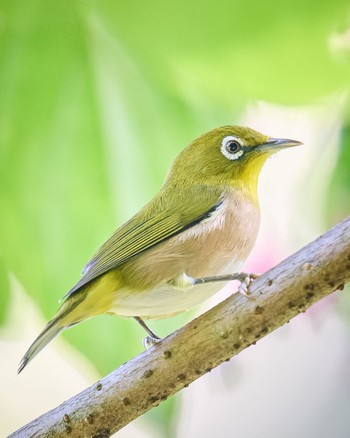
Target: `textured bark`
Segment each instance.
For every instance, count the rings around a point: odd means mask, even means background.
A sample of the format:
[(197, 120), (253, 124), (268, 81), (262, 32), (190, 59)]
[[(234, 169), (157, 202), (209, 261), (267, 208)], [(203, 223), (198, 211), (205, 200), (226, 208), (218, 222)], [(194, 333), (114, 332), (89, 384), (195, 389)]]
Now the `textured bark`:
[(315, 302), (334, 291), (343, 289), (345, 283), (350, 281), (350, 217), (254, 281), (250, 288), (251, 299), (235, 294), (166, 338), (150, 350), (142, 353), (90, 387), (13, 433), (10, 437), (55, 437), (59, 436), (80, 437), (108, 437), (133, 420), (192, 382), (221, 363), (227, 360), (285, 323), (298, 314), (304, 311)]

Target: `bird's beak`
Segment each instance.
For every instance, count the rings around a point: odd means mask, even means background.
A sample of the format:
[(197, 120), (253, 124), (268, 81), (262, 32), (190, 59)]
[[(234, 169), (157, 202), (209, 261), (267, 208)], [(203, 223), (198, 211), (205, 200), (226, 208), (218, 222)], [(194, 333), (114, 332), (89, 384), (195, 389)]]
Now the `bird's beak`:
[(286, 148), (291, 147), (298, 146), (303, 144), (302, 142), (290, 139), (272, 138), (270, 138), (267, 142), (258, 146), (257, 149), (261, 150), (262, 151), (275, 151)]

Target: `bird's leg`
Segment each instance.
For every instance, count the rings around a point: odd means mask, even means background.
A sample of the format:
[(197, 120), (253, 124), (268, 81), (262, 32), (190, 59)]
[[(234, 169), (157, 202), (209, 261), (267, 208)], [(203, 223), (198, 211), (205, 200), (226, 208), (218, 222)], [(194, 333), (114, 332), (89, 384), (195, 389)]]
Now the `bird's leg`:
[(246, 273), (242, 272), (238, 273), (209, 277), (199, 278), (193, 278), (193, 285), (195, 285), (213, 282), (228, 281), (237, 280), (241, 283), (238, 289), (238, 292), (246, 296), (249, 296), (248, 288), (251, 283), (254, 279), (258, 278), (259, 274)]
[(143, 340), (143, 344), (145, 349), (149, 349), (150, 348), (156, 344), (161, 341), (161, 338), (156, 335), (147, 325), (140, 317), (134, 317), (134, 318), (142, 327), (148, 334), (150, 336), (146, 336)]
[(143, 328), (149, 335), (151, 337), (155, 339), (159, 340), (162, 339), (158, 337), (146, 324), (140, 317), (136, 317), (136, 315), (134, 318)]

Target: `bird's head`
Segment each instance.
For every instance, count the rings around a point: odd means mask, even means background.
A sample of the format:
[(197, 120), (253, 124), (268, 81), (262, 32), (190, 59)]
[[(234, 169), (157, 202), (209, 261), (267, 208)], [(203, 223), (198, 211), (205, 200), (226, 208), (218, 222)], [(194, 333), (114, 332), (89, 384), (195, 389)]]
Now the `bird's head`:
[(258, 177), (265, 160), (274, 153), (289, 147), (296, 146), (303, 143), (294, 140), (278, 138), (272, 138), (246, 127), (234, 126), (224, 126), (205, 133), (196, 139), (180, 153), (173, 165), (167, 179), (178, 180), (186, 179), (195, 182), (226, 187), (234, 187), (246, 189), (255, 195)]

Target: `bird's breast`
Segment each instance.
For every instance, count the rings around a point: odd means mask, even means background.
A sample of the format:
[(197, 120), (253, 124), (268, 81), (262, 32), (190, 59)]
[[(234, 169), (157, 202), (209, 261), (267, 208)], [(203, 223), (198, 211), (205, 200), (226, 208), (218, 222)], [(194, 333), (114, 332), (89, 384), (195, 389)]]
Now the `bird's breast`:
[(221, 205), (210, 217), (199, 224), (185, 231), (180, 235), (178, 240), (189, 249), (190, 256), (187, 261), (187, 274), (195, 278), (200, 277), (216, 275), (232, 272), (232, 267), (236, 265), (241, 267), (251, 251), (256, 239), (258, 231), (260, 218), (259, 207), (251, 201), (242, 196), (242, 195), (233, 194), (224, 196)]

